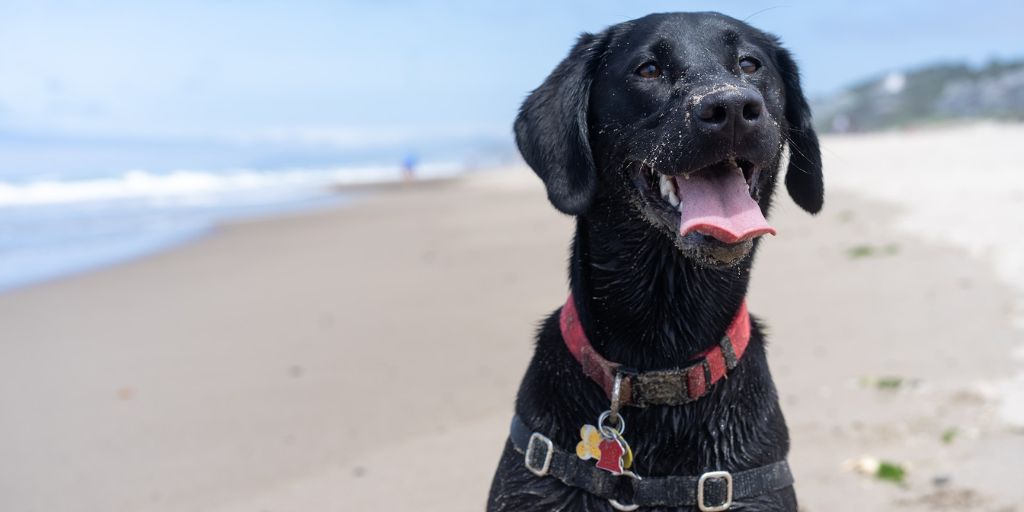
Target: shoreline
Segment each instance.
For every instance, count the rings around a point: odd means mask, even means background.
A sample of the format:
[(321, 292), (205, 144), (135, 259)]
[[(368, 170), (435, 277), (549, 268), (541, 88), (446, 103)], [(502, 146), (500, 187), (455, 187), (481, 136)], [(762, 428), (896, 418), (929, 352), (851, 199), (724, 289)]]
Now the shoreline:
[[(225, 224), (208, 237), (114, 267), (0, 294), (0, 320), (11, 334), (0, 347), (0, 403), (10, 418), (0, 426), (0, 503), (11, 509), (90, 511), (293, 511), (364, 506), (393, 510), (481, 510), (504, 441), (516, 389), (532, 351), (533, 330), (545, 315), (560, 305), (566, 291), (565, 263), (573, 222), (550, 208), (540, 183), (528, 169), (474, 175), (431, 187), (397, 187), (343, 208)], [(814, 218), (798, 210), (780, 187), (771, 219), (781, 235), (763, 241), (748, 298), (752, 311), (768, 328), (769, 360), (793, 440), (791, 459), (802, 509), (851, 511), (888, 509), (1011, 510), (1024, 494), (1013, 479), (1021, 466), (1010, 454), (1024, 453), (1024, 432), (1000, 419), (998, 401), (980, 390), (977, 381), (1015, 375), (1019, 365), (1009, 355), (1022, 342), (1009, 317), (1019, 297), (987, 263), (963, 249), (915, 235), (897, 226), (907, 209), (829, 188), (825, 212)], [(908, 469), (905, 485), (872, 479), (847, 468), (862, 456), (896, 462)], [(883, 158), (885, 151), (857, 146), (843, 158)], [(835, 165), (835, 177), (865, 165), (855, 160)], [(899, 378), (894, 389), (877, 386), (880, 378)]]
[[(197, 221), (172, 228), (162, 228), (153, 233), (143, 231), (118, 233), (119, 237), (129, 241), (115, 244), (91, 241), (66, 247), (67, 252), (83, 252), (87, 255), (60, 260), (47, 253), (42, 254), (48, 264), (30, 269), (29, 276), (10, 276), (0, 273), (0, 294), (32, 286), (111, 268), (140, 259), (150, 257), (183, 245), (199, 241), (230, 225), (319, 212), (348, 207), (371, 195), (405, 189), (411, 187), (428, 188), (481, 173), (494, 172), (501, 168), (481, 168), (453, 176), (427, 177), (412, 182), (387, 181), (333, 185), (311, 190), (303, 196), (254, 207), (227, 207), (223, 213), (201, 214)], [(31, 260), (27, 256), (13, 261), (1, 262), (14, 267)], [(13, 252), (25, 251), (25, 247), (13, 247)], [(186, 209), (183, 214), (197, 214)]]

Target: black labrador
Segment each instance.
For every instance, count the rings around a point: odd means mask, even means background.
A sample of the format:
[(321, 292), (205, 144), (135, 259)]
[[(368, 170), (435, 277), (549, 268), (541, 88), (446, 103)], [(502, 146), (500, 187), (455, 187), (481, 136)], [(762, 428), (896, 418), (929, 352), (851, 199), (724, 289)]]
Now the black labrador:
[(545, 183), (549, 200), (558, 210), (577, 217), (569, 270), (571, 291), (569, 301), (540, 326), (534, 355), (518, 393), (512, 431), (493, 480), (488, 506), (489, 511), (606, 510), (796, 510), (797, 503), (786, 458), (789, 446), (788, 432), (766, 360), (762, 328), (747, 315), (744, 302), (758, 237), (774, 232), (765, 219), (787, 147), (789, 152), (785, 183), (791, 198), (806, 211), (817, 214), (823, 203), (823, 183), (818, 142), (793, 58), (776, 37), (719, 13), (668, 13), (617, 24), (598, 34), (583, 34), (567, 56), (523, 104), (515, 123), (516, 141), (525, 160)]

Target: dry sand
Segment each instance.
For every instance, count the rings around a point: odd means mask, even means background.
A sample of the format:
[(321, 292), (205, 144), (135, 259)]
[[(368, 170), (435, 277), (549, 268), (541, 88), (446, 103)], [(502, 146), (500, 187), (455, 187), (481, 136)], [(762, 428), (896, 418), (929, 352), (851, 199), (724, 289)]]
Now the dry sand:
[[(514, 393), (531, 351), (534, 325), (565, 298), (565, 264), (572, 222), (550, 208), (536, 179), (522, 168), (432, 186), (388, 190), (352, 208), (230, 225), (202, 240), (134, 263), (0, 295), (0, 322), (6, 329), (0, 347), (0, 511), (216, 511), (480, 510), (505, 436)], [(999, 282), (991, 265), (966, 251), (895, 227), (906, 211), (830, 189), (825, 213), (811, 219), (780, 194), (772, 221), (781, 234), (761, 247), (749, 306), (770, 328), (769, 356), (793, 438), (792, 460), (803, 510), (1011, 510), (1024, 499), (1024, 432), (999, 417), (999, 401), (977, 383), (1008, 378), (1020, 367), (1010, 355), (1023, 339), (1010, 322), (1017, 294)], [(850, 172), (900, 149), (868, 136), (825, 157), (836, 173)], [(844, 468), (844, 462), (867, 456), (899, 462), (909, 470), (904, 486), (877, 480)], [(885, 375), (905, 379), (899, 389), (885, 391), (865, 382)]]

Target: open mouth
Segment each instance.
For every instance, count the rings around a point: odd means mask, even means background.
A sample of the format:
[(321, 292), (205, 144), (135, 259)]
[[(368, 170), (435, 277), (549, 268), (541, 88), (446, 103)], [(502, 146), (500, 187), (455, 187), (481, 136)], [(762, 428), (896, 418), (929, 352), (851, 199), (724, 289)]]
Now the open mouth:
[(678, 234), (682, 237), (695, 233), (708, 236), (724, 244), (739, 244), (765, 234), (775, 234), (775, 229), (770, 226), (764, 216), (757, 201), (759, 197), (758, 180), (760, 168), (749, 161), (729, 159), (696, 170), (674, 175), (663, 174), (646, 165), (641, 165), (636, 180), (647, 205), (658, 218), (678, 229)]

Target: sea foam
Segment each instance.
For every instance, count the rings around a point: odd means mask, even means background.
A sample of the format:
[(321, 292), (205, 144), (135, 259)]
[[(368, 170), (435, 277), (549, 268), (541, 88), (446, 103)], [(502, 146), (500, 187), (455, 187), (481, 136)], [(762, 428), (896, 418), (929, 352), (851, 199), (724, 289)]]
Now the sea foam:
[[(15, 183), (0, 181), (0, 207), (93, 201), (106, 201), (123, 199), (185, 197), (191, 196), (204, 197), (234, 193), (243, 193), (264, 189), (300, 189), (393, 181), (401, 178), (401, 171), (398, 167), (355, 167), (266, 171), (245, 170), (211, 171), (180, 170), (167, 173), (154, 173), (143, 170), (131, 170), (119, 175), (78, 180), (60, 180), (46, 179)], [(432, 164), (417, 169), (417, 178), (430, 179), (457, 175), (462, 169), (453, 164)]]

